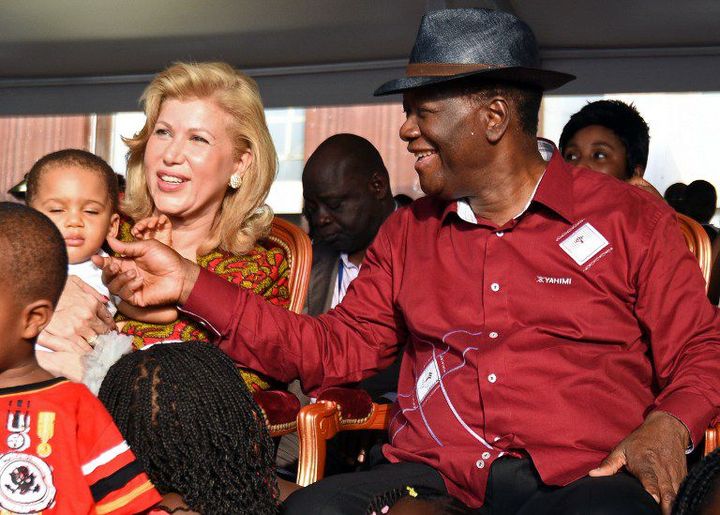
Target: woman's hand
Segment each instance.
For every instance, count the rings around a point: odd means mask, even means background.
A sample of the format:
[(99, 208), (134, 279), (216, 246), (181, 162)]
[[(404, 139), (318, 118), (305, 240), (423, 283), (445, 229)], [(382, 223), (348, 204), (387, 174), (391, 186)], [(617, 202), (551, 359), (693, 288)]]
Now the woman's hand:
[(185, 302), (199, 274), (199, 266), (181, 256), (171, 248), (155, 240), (148, 240), (129, 243), (120, 241), (113, 238), (108, 238), (108, 243), (113, 250), (122, 256), (122, 258), (93, 256), (93, 262), (103, 269), (102, 279), (110, 291), (132, 305), (142, 307), (160, 305), (172, 305)]
[(116, 328), (112, 317), (105, 305), (108, 299), (99, 293), (76, 276), (69, 276), (50, 322), (38, 337), (38, 343), (55, 351), (67, 351), (82, 354), (89, 352), (92, 348), (88, 342), (92, 343), (98, 335), (106, 333)]
[(172, 247), (172, 227), (171, 223), (166, 215), (148, 217), (141, 220), (136, 223), (131, 230), (131, 233), (136, 240), (143, 240), (154, 239), (168, 246)]
[(35, 354), (38, 362), (42, 368), (56, 377), (64, 377), (78, 383), (82, 381), (84, 370), (84, 357), (80, 354), (73, 352), (50, 352), (37, 350)]

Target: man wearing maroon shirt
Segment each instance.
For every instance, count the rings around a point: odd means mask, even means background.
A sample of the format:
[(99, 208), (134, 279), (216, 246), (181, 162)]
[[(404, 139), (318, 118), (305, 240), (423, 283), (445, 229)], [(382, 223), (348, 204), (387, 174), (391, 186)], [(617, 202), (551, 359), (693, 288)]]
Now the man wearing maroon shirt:
[(306, 391), (357, 381), (388, 364), (398, 342), (408, 342), (399, 378), (398, 397), (382, 464), (367, 472), (329, 477), (289, 497), (286, 513), (360, 514), (391, 492), (414, 486), (413, 490), (451, 496), (459, 508), (484, 514), (631, 513), (668, 513), (685, 469), (685, 452), (701, 440), (703, 429), (718, 412), (720, 383), (720, 316), (705, 298), (703, 279), (680, 234), (672, 210), (647, 193), (604, 176), (571, 167), (553, 148), (539, 147), (535, 138), (541, 91), (567, 83), (571, 76), (537, 68), (537, 47), (528, 26), (510, 14), (495, 11), (460, 9), (431, 12), (423, 20), (405, 77), (383, 85), (375, 94), (402, 93), (407, 118), (399, 133), (417, 159), (415, 168), (427, 197), (390, 216), (380, 230), (343, 302), (333, 312), (314, 318), (277, 309), (202, 270), (155, 241), (110, 244), (127, 259), (106, 258), (103, 263), (110, 290), (136, 305), (175, 303), (216, 330), (220, 347), (237, 361), (286, 382), (299, 376)]

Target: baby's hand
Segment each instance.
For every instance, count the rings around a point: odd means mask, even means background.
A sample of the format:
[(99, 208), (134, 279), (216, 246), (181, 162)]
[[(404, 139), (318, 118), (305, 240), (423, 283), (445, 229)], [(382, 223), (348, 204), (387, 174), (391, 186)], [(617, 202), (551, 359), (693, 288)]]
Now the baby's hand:
[(148, 217), (141, 220), (136, 223), (131, 230), (131, 234), (138, 240), (142, 240), (155, 239), (168, 246), (172, 246), (172, 228), (171, 223), (166, 215), (160, 215), (159, 217), (155, 216)]

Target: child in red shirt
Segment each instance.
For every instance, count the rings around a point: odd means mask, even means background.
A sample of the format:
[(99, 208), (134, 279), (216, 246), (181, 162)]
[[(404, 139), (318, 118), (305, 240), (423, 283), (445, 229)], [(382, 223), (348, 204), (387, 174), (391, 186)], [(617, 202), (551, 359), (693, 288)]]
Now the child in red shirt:
[(35, 358), (34, 345), (37, 336), (52, 317), (54, 306), (64, 286), (67, 272), (67, 255), (62, 237), (50, 220), (39, 212), (17, 204), (0, 203), (0, 332), (3, 340), (0, 349), (0, 409), (0, 476), (0, 511), (4, 513), (43, 514), (129, 514), (143, 511), (157, 502), (160, 497), (102, 404), (82, 385), (72, 383), (63, 378), (55, 378), (39, 366)]

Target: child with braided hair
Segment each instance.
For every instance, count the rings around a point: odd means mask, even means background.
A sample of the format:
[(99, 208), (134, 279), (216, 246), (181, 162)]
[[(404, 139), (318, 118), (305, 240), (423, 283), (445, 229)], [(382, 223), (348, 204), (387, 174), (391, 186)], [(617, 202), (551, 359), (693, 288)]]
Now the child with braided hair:
[(117, 424), (164, 498), (164, 510), (156, 513), (249, 514), (274, 514), (278, 512), (280, 495), (274, 471), (273, 447), (260, 410), (253, 400), (233, 362), (212, 344), (199, 342), (180, 342), (171, 344), (156, 344), (125, 356), (109, 369), (98, 396), (113, 416)]
[(673, 509), (673, 515), (712, 515), (720, 513), (720, 449), (717, 449), (708, 455), (690, 471), (679, 489)]

